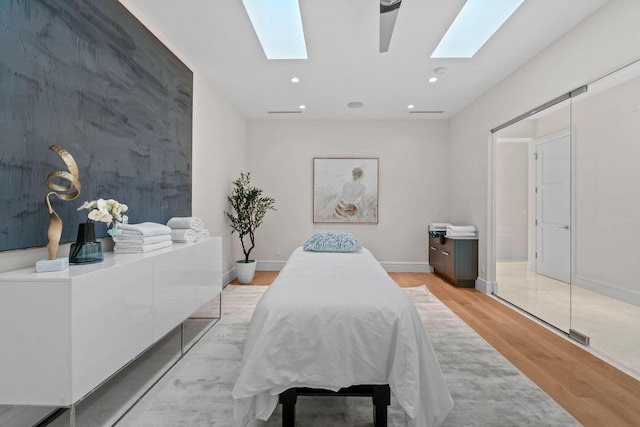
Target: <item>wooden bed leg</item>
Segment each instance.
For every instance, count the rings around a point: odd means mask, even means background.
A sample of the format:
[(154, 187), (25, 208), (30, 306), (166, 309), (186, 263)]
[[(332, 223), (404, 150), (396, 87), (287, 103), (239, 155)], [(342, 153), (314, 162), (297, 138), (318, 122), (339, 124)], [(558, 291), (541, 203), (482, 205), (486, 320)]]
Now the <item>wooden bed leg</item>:
[(390, 405), (390, 389), (389, 385), (374, 385), (372, 389), (372, 396), (374, 416), (374, 427), (387, 427), (387, 406)]
[(279, 401), (282, 405), (282, 427), (294, 427), (295, 423), (295, 407), (297, 400), (297, 392), (296, 388), (292, 388), (287, 390), (279, 395)]

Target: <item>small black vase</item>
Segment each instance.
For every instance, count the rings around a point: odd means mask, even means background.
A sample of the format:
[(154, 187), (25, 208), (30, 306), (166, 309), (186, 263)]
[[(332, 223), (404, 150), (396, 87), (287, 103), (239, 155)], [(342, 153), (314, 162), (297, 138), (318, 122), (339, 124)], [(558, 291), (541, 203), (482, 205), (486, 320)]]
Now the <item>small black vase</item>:
[(76, 243), (72, 244), (70, 248), (69, 259), (69, 263), (76, 264), (81, 264), (102, 262), (104, 258), (100, 241), (96, 243), (94, 224), (93, 222), (88, 222), (84, 223), (80, 223), (79, 225)]

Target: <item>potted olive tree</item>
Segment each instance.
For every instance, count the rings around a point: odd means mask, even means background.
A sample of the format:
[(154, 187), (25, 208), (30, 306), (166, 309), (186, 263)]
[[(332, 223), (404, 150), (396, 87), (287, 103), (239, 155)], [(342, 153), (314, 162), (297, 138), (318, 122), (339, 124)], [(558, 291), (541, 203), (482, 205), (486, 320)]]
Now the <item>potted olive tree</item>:
[[(230, 222), (232, 233), (236, 232), (240, 239), (245, 258), (236, 262), (237, 272), (239, 282), (244, 284), (251, 283), (256, 269), (256, 261), (249, 259), (250, 254), (255, 246), (255, 230), (261, 225), (265, 215), (268, 210), (275, 210), (274, 206), (275, 200), (271, 197), (262, 196), (262, 190), (251, 185), (250, 178), (250, 172), (245, 173), (241, 173), (240, 177), (233, 182), (233, 188), (232, 192), (228, 197), (228, 201), (232, 208), (232, 212), (224, 211)], [(244, 240), (248, 235), (249, 241)]]

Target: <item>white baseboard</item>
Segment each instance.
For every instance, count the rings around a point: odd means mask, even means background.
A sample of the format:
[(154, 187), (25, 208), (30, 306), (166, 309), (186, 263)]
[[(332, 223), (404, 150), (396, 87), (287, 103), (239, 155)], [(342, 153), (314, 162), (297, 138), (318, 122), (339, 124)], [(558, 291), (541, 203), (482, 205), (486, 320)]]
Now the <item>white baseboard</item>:
[(433, 268), (427, 263), (423, 262), (379, 262), (387, 272), (416, 272), (429, 273), (433, 272)]
[(637, 306), (640, 306), (640, 292), (630, 289), (624, 288), (614, 285), (597, 281), (581, 276), (575, 276), (574, 281), (574, 285), (581, 288), (630, 304)]
[(475, 288), (481, 292), (487, 295), (491, 295), (494, 291), (496, 282), (491, 282), (479, 277), (478, 277), (475, 282)]
[[(410, 263), (412, 262), (382, 262), (380, 263), (387, 272), (433, 272), (432, 268), (428, 263), (420, 262)], [(257, 270), (260, 271), (280, 271), (285, 265), (286, 261), (274, 260), (264, 260), (258, 261)]]
[(222, 281), (223, 287), (230, 283), (233, 279), (237, 277), (237, 273), (235, 267), (223, 274), (222, 279)]
[(286, 262), (287, 261), (275, 260), (263, 260), (258, 262), (256, 269), (256, 270), (261, 271), (280, 271), (284, 266)]

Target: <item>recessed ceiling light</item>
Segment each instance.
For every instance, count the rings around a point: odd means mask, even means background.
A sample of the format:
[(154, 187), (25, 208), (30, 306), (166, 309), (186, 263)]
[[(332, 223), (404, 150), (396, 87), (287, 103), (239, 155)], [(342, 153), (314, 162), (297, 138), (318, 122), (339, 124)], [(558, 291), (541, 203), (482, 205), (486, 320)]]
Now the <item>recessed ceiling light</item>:
[(427, 80), (431, 83), (435, 83), (434, 82), (438, 81), (438, 78), (434, 76), (432, 77), (431, 77)]
[(447, 72), (447, 68), (445, 67), (438, 67), (433, 70), (436, 75), (443, 75)]
[(415, 107), (413, 106), (415, 105), (411, 104), (407, 106), (408, 109), (412, 109)]
[(515, 11), (525, 0), (467, 0), (463, 7), (432, 54), (430, 58), (471, 58)]
[(306, 105), (301, 105), (298, 107), (302, 110), (306, 109)]
[(249, 17), (267, 58), (272, 59), (307, 59), (307, 54), (298, 0), (280, 0), (272, 2), (261, 0), (242, 0)]
[(289, 80), (293, 83), (299, 83), (300, 79), (297, 77), (293, 77)]
[(360, 108), (364, 106), (365, 105), (361, 102), (357, 101), (352, 101), (347, 104), (348, 107), (353, 108)]

